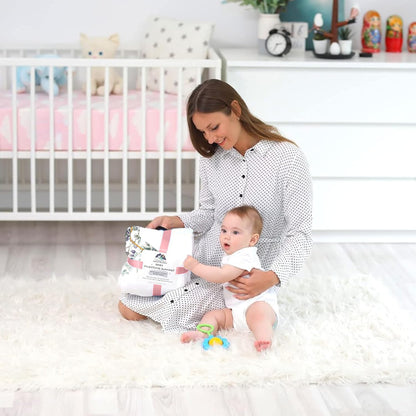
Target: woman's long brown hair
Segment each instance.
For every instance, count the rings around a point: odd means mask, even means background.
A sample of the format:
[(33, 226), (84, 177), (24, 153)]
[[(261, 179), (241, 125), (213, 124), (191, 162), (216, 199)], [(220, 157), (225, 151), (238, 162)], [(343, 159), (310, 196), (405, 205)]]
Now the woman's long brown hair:
[(217, 79), (211, 79), (202, 83), (194, 89), (189, 98), (187, 104), (187, 121), (191, 140), (196, 151), (205, 157), (210, 157), (214, 154), (218, 147), (215, 143), (211, 144), (204, 138), (203, 133), (196, 128), (192, 120), (193, 115), (197, 112), (202, 113), (206, 113), (221, 112), (227, 115), (231, 115), (232, 108), (231, 103), (237, 101), (241, 109), (241, 114), (238, 114), (242, 127), (248, 134), (261, 140), (284, 141), (294, 143), (282, 136), (274, 126), (265, 123), (253, 115), (252, 115), (244, 101), (234, 88), (225, 82)]

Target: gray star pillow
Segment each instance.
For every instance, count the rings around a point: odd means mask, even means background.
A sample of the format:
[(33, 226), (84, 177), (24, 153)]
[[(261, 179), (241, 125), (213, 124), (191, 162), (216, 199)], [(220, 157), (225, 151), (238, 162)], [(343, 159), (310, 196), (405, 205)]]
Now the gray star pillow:
[[(146, 26), (142, 57), (152, 59), (170, 58), (175, 59), (206, 59), (207, 57), (211, 36), (213, 31), (214, 25), (209, 23), (189, 22), (180, 21), (168, 18), (156, 17), (152, 17), (148, 22)], [(191, 66), (191, 62), (182, 73), (182, 93), (187, 96), (196, 86), (198, 82), (199, 69)], [(178, 68), (165, 68), (164, 73), (164, 92), (178, 94)], [(148, 89), (158, 91), (160, 87), (160, 68), (148, 69), (146, 73), (146, 84)], [(141, 74), (139, 74), (138, 87), (140, 87)]]

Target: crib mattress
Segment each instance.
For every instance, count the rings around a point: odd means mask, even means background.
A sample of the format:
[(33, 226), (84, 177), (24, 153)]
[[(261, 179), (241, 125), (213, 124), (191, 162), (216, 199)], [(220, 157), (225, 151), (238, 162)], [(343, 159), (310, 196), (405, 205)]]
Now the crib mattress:
[[(165, 94), (164, 125), (165, 129), (163, 138), (160, 126), (160, 93), (146, 91), (145, 137), (142, 137), (142, 119), (141, 91), (128, 91), (127, 134), (128, 150), (135, 151), (142, 150), (142, 142), (146, 151), (159, 151), (162, 144), (165, 151), (177, 151), (178, 131), (178, 119), (177, 96), (172, 94)], [(62, 93), (54, 98), (54, 137), (50, 138), (50, 119), (49, 98), (47, 94), (40, 92), (35, 95), (35, 127), (36, 133), (35, 150), (49, 150), (51, 141), (53, 141), (55, 150), (68, 150), (69, 131), (68, 126), (69, 117), (68, 106), (68, 97), (66, 93)], [(82, 151), (87, 149), (87, 128), (88, 124), (87, 99), (85, 94), (81, 91), (73, 91), (72, 150)], [(19, 151), (27, 151), (31, 149), (31, 116), (30, 93), (17, 94), (17, 147)], [(111, 95), (109, 99), (109, 114), (108, 127), (109, 137), (108, 148), (112, 151), (123, 150), (123, 96)], [(13, 149), (13, 121), (12, 96), (10, 92), (0, 92), (0, 150), (5, 151)], [(105, 146), (105, 106), (103, 97), (93, 96), (91, 100), (91, 150), (103, 150)], [(182, 150), (193, 150), (187, 130), (185, 121), (180, 140)], [(181, 108), (181, 117), (185, 117), (184, 108)]]

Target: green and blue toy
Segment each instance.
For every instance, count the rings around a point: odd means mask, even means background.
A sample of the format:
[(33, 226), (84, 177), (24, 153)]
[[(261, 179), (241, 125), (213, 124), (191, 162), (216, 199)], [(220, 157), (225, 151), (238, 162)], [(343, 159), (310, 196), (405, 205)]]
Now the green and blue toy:
[(218, 335), (212, 335), (212, 333), (214, 329), (213, 325), (209, 324), (200, 324), (195, 328), (199, 331), (207, 335), (208, 335), (208, 337), (204, 339), (202, 346), (204, 350), (208, 350), (212, 348), (213, 346), (218, 345), (222, 346), (223, 348), (228, 349), (230, 345), (229, 341), (225, 338)]

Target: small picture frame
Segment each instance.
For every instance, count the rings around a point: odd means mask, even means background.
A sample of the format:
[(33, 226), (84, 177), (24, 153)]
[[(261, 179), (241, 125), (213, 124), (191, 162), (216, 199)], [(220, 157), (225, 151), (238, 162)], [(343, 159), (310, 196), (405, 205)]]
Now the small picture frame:
[(286, 30), (290, 33), (291, 37), (292, 46), (291, 53), (296, 52), (304, 52), (306, 49), (306, 39), (308, 36), (308, 22), (281, 22), (281, 28)]

